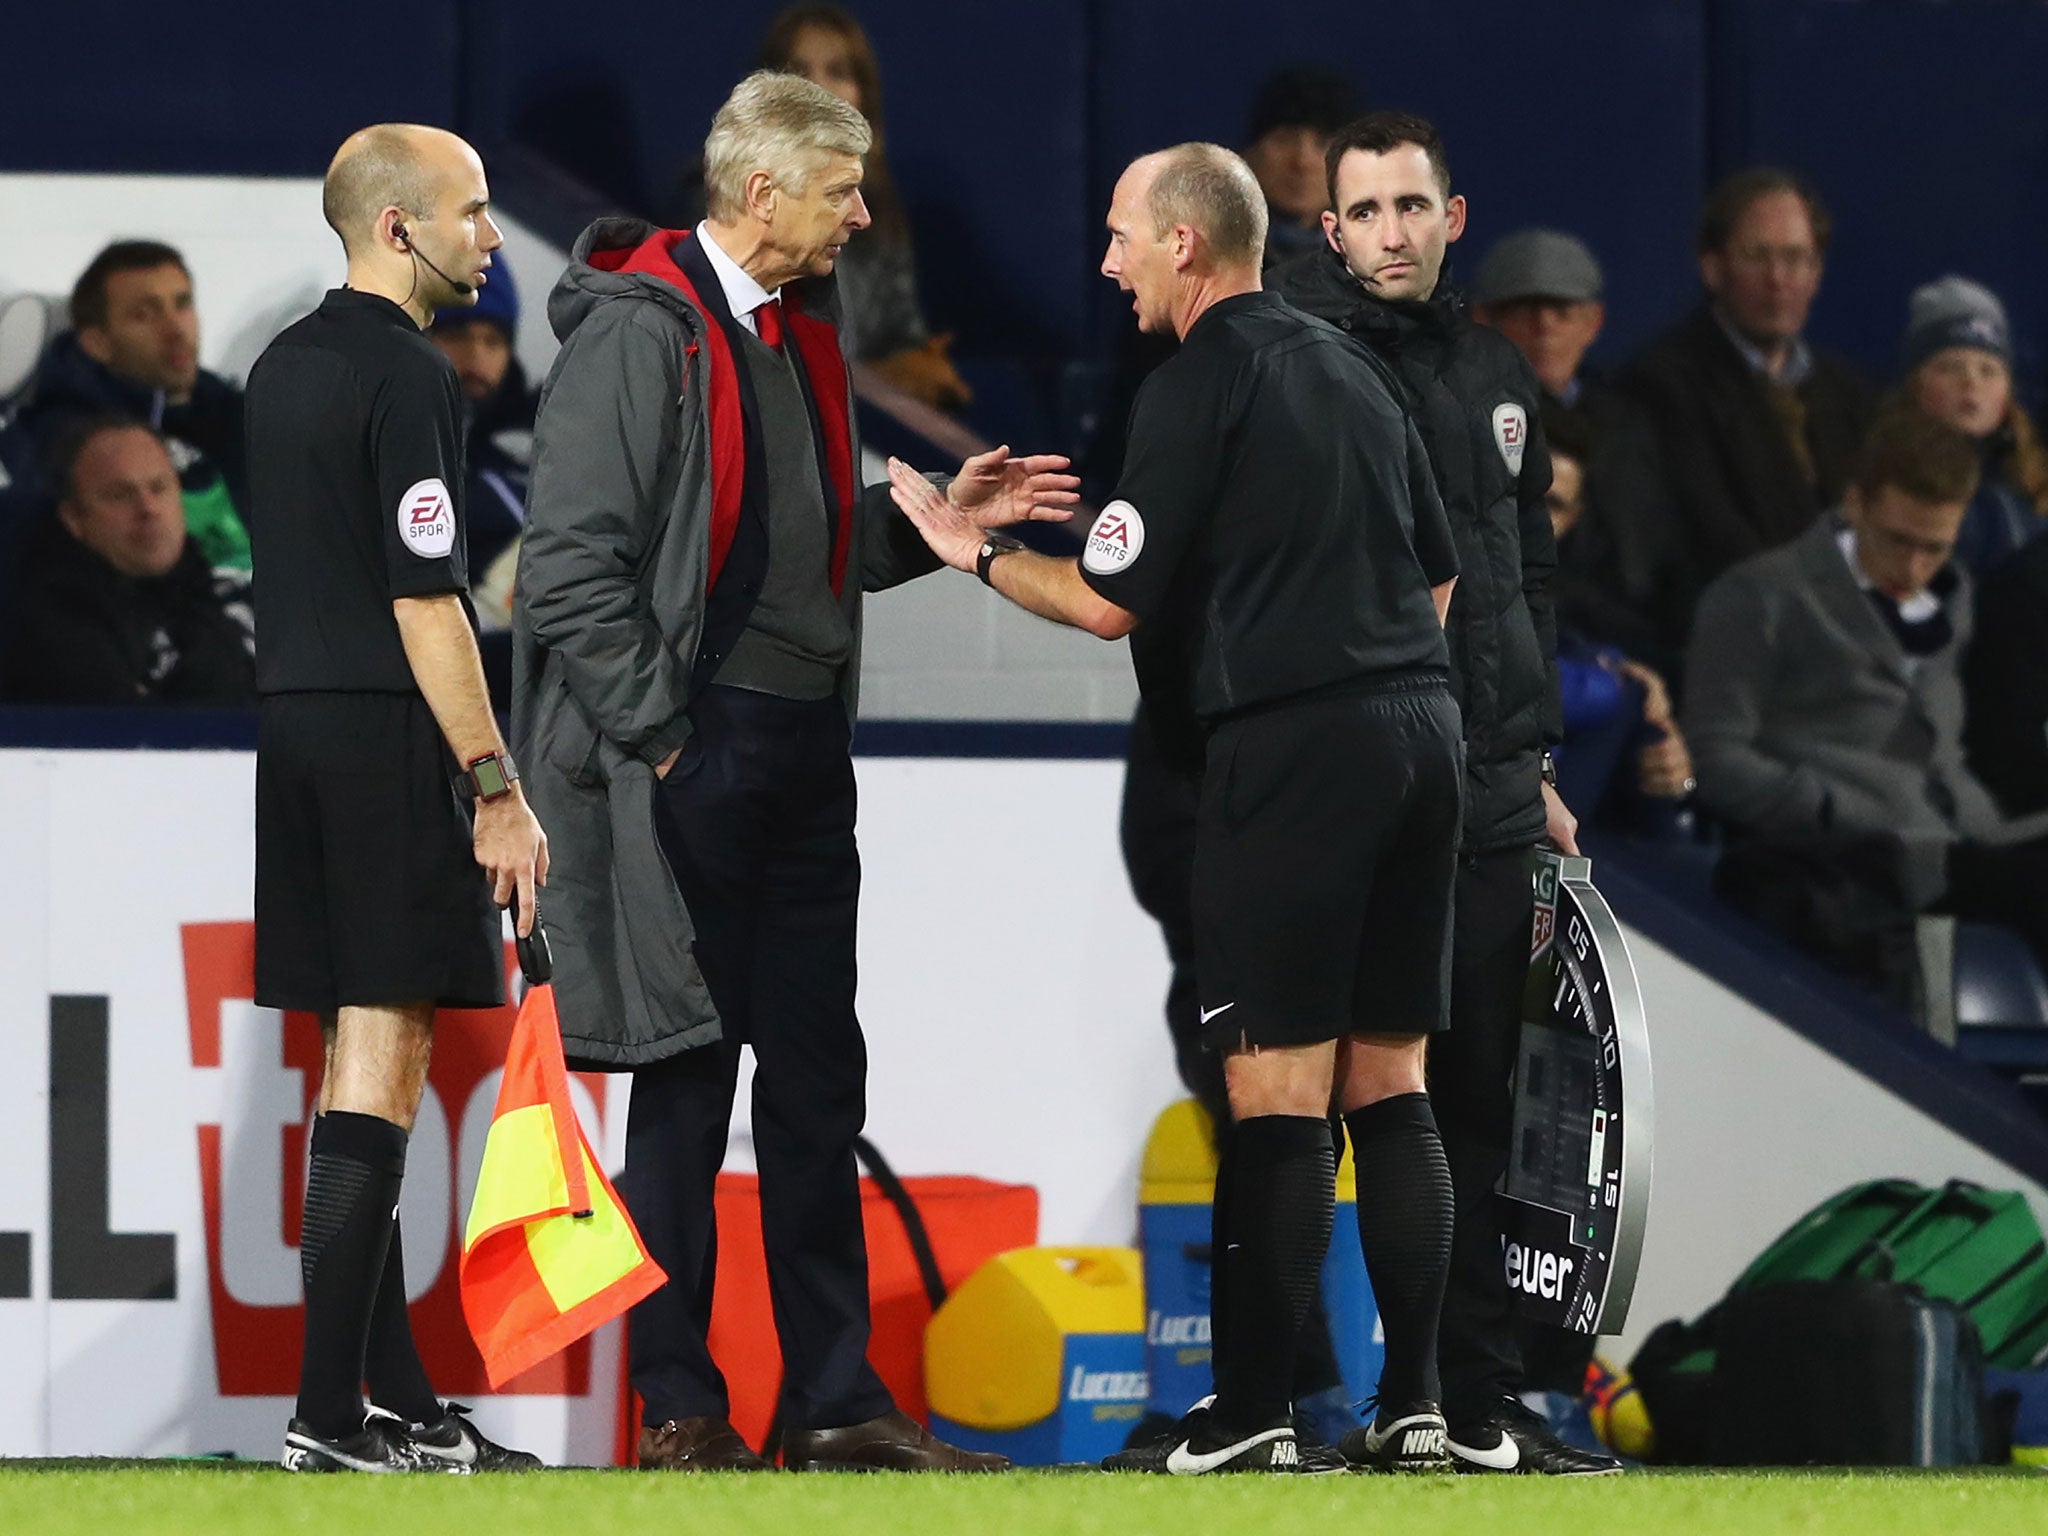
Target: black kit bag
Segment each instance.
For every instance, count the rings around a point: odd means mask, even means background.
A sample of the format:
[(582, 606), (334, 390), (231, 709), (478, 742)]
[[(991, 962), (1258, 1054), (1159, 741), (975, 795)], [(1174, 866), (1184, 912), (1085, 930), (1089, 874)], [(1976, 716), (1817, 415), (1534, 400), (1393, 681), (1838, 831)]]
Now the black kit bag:
[(1711, 1383), (1713, 1463), (1732, 1466), (1965, 1466), (1985, 1460), (1984, 1359), (1975, 1324), (1962, 1308), (1892, 1281), (1853, 1277), (1829, 1280), (1792, 1280), (1733, 1293), (1714, 1311), (1717, 1347)]

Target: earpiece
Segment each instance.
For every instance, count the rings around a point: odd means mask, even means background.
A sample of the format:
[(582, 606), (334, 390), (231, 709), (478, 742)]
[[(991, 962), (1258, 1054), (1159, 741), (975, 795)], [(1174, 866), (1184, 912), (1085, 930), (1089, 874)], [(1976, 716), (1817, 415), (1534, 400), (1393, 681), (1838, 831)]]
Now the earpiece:
[(466, 297), (476, 292), (473, 285), (453, 278), (414, 245), (409, 232), (401, 222), (394, 221), (391, 232), (394, 239), (400, 242), (407, 253), (445, 281), (456, 294)]

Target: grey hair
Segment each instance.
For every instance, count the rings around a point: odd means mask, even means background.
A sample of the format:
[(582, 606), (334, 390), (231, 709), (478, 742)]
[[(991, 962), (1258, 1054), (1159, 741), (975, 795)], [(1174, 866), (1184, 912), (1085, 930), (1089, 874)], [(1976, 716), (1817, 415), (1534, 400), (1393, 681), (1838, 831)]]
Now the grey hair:
[(859, 111), (825, 89), (798, 76), (762, 69), (742, 80), (716, 114), (704, 149), (707, 213), (727, 222), (744, 212), (746, 180), (762, 170), (791, 191), (801, 195), (824, 155), (865, 156), (873, 142), (872, 129)]
[(323, 216), (352, 254), (379, 214), (394, 205), (423, 220), (434, 217), (439, 188), (420, 151), (426, 131), (412, 124), (381, 124), (361, 131), (338, 153), (323, 182)]
[(1216, 264), (1225, 267), (1259, 266), (1263, 255), (1268, 225), (1267, 201), (1252, 170), (1235, 152), (1211, 142), (1189, 142), (1158, 152), (1161, 165), (1151, 185), (1148, 202), (1157, 237), (1163, 238), (1175, 225), (1186, 225), (1200, 232)]

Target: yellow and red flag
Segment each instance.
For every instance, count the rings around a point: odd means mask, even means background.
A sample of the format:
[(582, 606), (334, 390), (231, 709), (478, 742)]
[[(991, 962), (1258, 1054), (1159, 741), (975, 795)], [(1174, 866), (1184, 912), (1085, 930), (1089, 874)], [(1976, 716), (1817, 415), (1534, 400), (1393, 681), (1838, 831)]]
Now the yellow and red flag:
[(494, 1389), (627, 1310), (666, 1281), (595, 1158), (571, 1104), (552, 986), (536, 985), (528, 991), (516, 1020), (459, 1263), (463, 1311)]

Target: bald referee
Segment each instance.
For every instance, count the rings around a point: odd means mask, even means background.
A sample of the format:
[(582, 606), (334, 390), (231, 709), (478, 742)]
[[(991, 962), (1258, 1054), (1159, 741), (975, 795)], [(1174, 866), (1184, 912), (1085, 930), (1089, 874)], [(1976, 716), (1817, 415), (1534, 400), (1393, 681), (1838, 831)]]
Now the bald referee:
[(1289, 1401), (1297, 1340), (1332, 1231), (1335, 1157), (1328, 1111), (1340, 1108), (1356, 1154), (1359, 1236), (1384, 1324), (1386, 1358), (1375, 1424), (1359, 1429), (1355, 1461), (1391, 1471), (1443, 1465), (1434, 1337), (1451, 1237), (1451, 1185), (1423, 1084), (1424, 1042), (1443, 1022), (1462, 750), (1441, 622), (1457, 570), (1451, 535), (1417, 436), (1376, 369), (1340, 332), (1259, 291), (1266, 203), (1246, 164), (1219, 146), (1189, 143), (1135, 161), (1115, 187), (1103, 271), (1131, 294), (1141, 330), (1175, 334), (1182, 347), (1145, 382), (1132, 413), (1124, 472), (1079, 561), (1045, 558), (977, 529), (903, 465), (891, 462), (892, 493), (938, 555), (1035, 613), (1113, 639), (1129, 633), (1146, 706), (1169, 745), (1202, 752), (1194, 869), (1195, 962), (1208, 1046), (1222, 1055), (1235, 1133), (1216, 1182), (1212, 1309), (1216, 1392), (1156, 1444), (1117, 1454), (1106, 1467), (1178, 1474), (1342, 1469), (1335, 1450), (1298, 1443)]
[(300, 1391), (281, 1460), (292, 1471), (494, 1470), (538, 1466), (537, 1458), (495, 1445), (433, 1391), (410, 1336), (397, 1209), (407, 1145), (426, 1079), (436, 1008), (497, 1006), (505, 998), (499, 909), (517, 893), (523, 934), (547, 868), (546, 839), (523, 797), (488, 703), (468, 592), (463, 523), (459, 387), (449, 363), (422, 333), (437, 307), (474, 303), (498, 244), (482, 162), (464, 141), (437, 129), (389, 124), (359, 131), (341, 146), (324, 180), (324, 213), (347, 252), (347, 283), (272, 342), (250, 375), (246, 399), (260, 709), (257, 775), (256, 1002), (320, 1015), (327, 1051), (312, 1138), (300, 1249), (306, 1301)]

